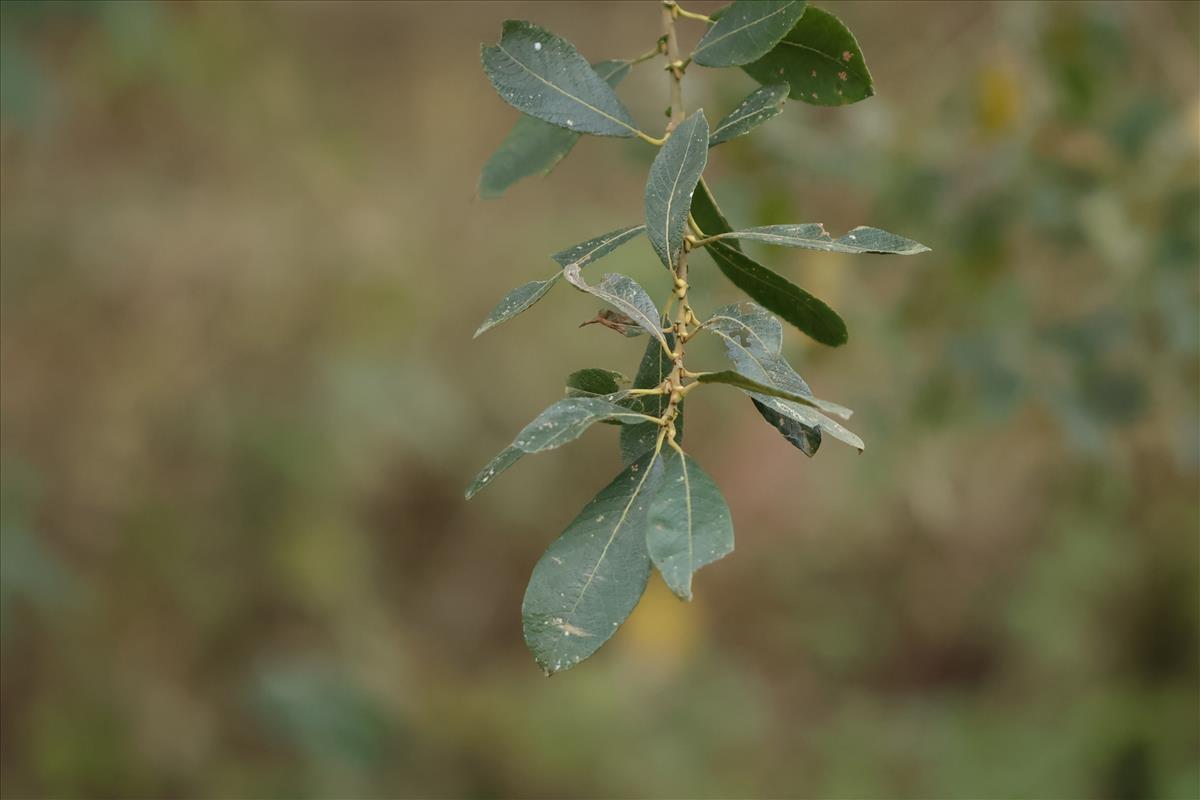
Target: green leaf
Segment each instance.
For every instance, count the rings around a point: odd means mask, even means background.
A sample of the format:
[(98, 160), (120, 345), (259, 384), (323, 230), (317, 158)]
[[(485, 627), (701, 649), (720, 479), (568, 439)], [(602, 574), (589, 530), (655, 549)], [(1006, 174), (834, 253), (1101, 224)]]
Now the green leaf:
[[(529, 116), (522, 116), (484, 166), (479, 181), (480, 195), (486, 199), (498, 198), (512, 185), (523, 178), (535, 175), (547, 175), (573, 148), (581, 134), (557, 126)], [(594, 63), (591, 68), (614, 89), (632, 68), (629, 61), (611, 60)]]
[(645, 226), (640, 224), (614, 230), (555, 253), (552, 258), (564, 268), (571, 265), (581, 268), (594, 261), (610, 253), (617, 248), (644, 232)]
[(791, 97), (814, 105), (835, 106), (857, 102), (874, 94), (872, 79), (857, 41), (843, 23), (831, 14), (810, 5), (796, 24), (778, 44), (761, 58), (742, 67), (745, 72), (763, 84), (786, 80), (791, 86)]
[(665, 340), (658, 310), (649, 296), (637, 282), (626, 276), (614, 273), (606, 274), (598, 285), (593, 286), (586, 283), (580, 273), (580, 266), (575, 262), (564, 267), (563, 274), (567, 280), (578, 288), (603, 300), (632, 319), (665, 346)]
[(817, 453), (822, 441), (822, 436), (820, 427), (811, 427), (789, 417), (780, 414), (757, 399), (751, 398), (755, 408), (766, 421), (773, 426), (792, 444), (811, 458)]
[(500, 41), (496, 46), (481, 46), (481, 59), (485, 70), (493, 85), (504, 100), (526, 114), (576, 132), (619, 137), (633, 137), (639, 133), (631, 116), (611, 88), (591, 67), (571, 43), (534, 24), (526, 21), (509, 20), (504, 22)]
[(651, 502), (647, 524), (647, 546), (652, 561), (673, 593), (684, 600), (692, 600), (692, 576), (700, 568), (725, 556), (734, 549), (734, 535), (728, 506), (714, 482), (690, 457), (673, 451), (665, 455), (663, 477)]
[(832, 346), (842, 345), (849, 339), (845, 324), (837, 314), (822, 301), (722, 241), (714, 241), (705, 246), (718, 267), (728, 279), (756, 301), (820, 343)]
[(709, 67), (727, 67), (748, 64), (766, 55), (793, 27), (805, 12), (805, 0), (736, 0), (721, 15), (698, 43), (690, 56), (695, 63)]
[(628, 466), (582, 510), (557, 540), (550, 545), (533, 570), (522, 607), (524, 638), (534, 658), (547, 675), (569, 669), (604, 645), (631, 612), (643, 594), (652, 566), (647, 549), (646, 521), (651, 499), (663, 472), (661, 457), (655, 453), (648, 453)]
[(772, 384), (762, 383), (734, 370), (725, 370), (716, 372), (702, 373), (697, 376), (698, 382), (730, 385), (750, 393), (783, 399), (846, 418), (850, 417), (852, 412), (840, 405), (778, 387)]
[[(562, 276), (561, 272), (546, 280), (529, 282), (509, 292), (490, 313), (475, 333), (475, 337), (525, 311), (544, 296)], [(562, 266), (573, 264), (580, 268), (606, 255), (644, 231), (644, 224), (617, 229), (554, 254), (552, 258)]]
[[(768, 386), (787, 394), (812, 399), (811, 389), (780, 354), (782, 331), (779, 321), (758, 306), (747, 304), (743, 306), (732, 305), (721, 308), (705, 323), (705, 328), (723, 339), (727, 353), (739, 374), (761, 385)], [(774, 393), (762, 392), (743, 386), (755, 400), (777, 413), (811, 428), (818, 428), (862, 451), (864, 446), (860, 438), (807, 403), (793, 402)], [(848, 416), (849, 410), (833, 404), (826, 404), (832, 413)]]
[(617, 421), (625, 423), (638, 423), (647, 421), (645, 415), (630, 410), (601, 397), (569, 397), (550, 406), (518, 433), (512, 444), (499, 454), (477, 474), (464, 494), (468, 500), (501, 473), (511, 466), (525, 454), (534, 453), (558, 447), (576, 439), (592, 424), (603, 421)]
[[(648, 389), (661, 385), (671, 371), (673, 364), (669, 354), (656, 342), (652, 340), (648, 342), (633, 383), (634, 388)], [(619, 432), (619, 443), (623, 464), (628, 464), (654, 448), (660, 426), (652, 421), (622, 426)], [(666, 410), (670, 399), (664, 394), (629, 397), (621, 403), (634, 411), (638, 411), (652, 417), (661, 417)], [(681, 401), (677, 409), (677, 415), (674, 421), (676, 426), (676, 440), (682, 442), (685, 404)], [(666, 333), (668, 348), (673, 349), (675, 342), (673, 334)]]
[(750, 132), (754, 128), (781, 113), (790, 88), (786, 83), (777, 83), (760, 88), (751, 94), (732, 112), (720, 121), (712, 131), (709, 138), (709, 148)]
[(545, 295), (561, 277), (561, 272), (549, 279), (531, 281), (508, 292), (489, 314), (474, 334), (473, 338), (476, 338), (488, 330), (516, 316), (529, 308)]
[[(693, 198), (691, 212), (701, 231), (707, 236), (731, 232), (733, 229), (721, 211), (705, 180), (701, 177)], [(741, 250), (740, 244), (735, 240), (729, 240), (729, 244), (736, 250)]]
[(621, 387), (629, 382), (625, 376), (618, 372), (597, 368), (587, 368), (570, 373), (566, 382), (566, 392), (568, 397), (588, 397), (609, 395), (621, 391)]
[(519, 448), (511, 445), (503, 450), (486, 465), (472, 480), (465, 492), (465, 499), (469, 500), (497, 476), (505, 471), (524, 456), (525, 452)]
[(762, 226), (718, 235), (723, 239), (753, 240), (781, 246), (797, 247), (814, 250), (855, 254), (863, 253), (909, 255), (929, 252), (929, 248), (917, 242), (889, 232), (870, 227), (860, 226), (835, 240), (825, 231), (824, 226), (818, 223)]
[(701, 109), (679, 125), (660, 149), (651, 167), (645, 191), (645, 213), (647, 234), (654, 249), (668, 269), (673, 269), (682, 247), (694, 190), (706, 164), (707, 156), (708, 125)]

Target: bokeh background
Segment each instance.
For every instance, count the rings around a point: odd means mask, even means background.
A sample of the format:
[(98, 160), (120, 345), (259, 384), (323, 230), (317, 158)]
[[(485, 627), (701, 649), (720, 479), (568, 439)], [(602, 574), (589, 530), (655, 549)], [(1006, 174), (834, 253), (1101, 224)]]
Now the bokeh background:
[[(931, 245), (920, 258), (862, 257), (751, 248), (757, 256), (830, 302), (849, 322), (850, 344), (832, 351), (789, 332), (785, 352), (820, 395), (854, 407), (865, 455), (830, 441), (811, 462), (764, 424), (741, 395), (714, 386), (689, 400), (688, 447), (725, 491), (736, 524), (737, 552), (700, 573), (693, 605), (674, 601), (656, 576), (635, 615), (592, 661), (546, 681), (522, 645), (519, 610), (525, 582), (540, 552), (619, 467), (613, 431), (601, 425), (572, 446), (527, 459), (467, 505), (464, 485), (584, 365), (634, 372), (643, 343), (579, 324), (597, 307), (563, 285), (525, 315), (472, 342), (474, 328), (508, 288), (554, 271), (548, 253), (639, 218), (651, 149), (637, 142), (585, 138), (549, 178), (527, 180), (493, 203), (476, 198), (477, 171), (518, 115), (493, 94), (477, 58), (506, 17), (530, 18), (573, 40), (591, 60), (642, 54), (659, 35), (655, 3), (4, 3), (0, 10), (2, 493), (0, 787), (5, 797), (638, 797), (1195, 798), (1200, 795), (1198, 628), (1200, 249), (1200, 5), (1193, 3), (821, 3), (855, 30), (876, 80), (877, 97), (839, 110), (790, 103), (780, 118), (712, 153), (708, 178), (735, 224), (823, 221), (833, 232), (871, 223)], [(691, 70), (685, 100), (717, 120), (756, 85), (742, 72)], [(619, 91), (646, 129), (658, 130), (668, 89), (658, 64), (639, 66)], [(607, 259), (661, 297), (669, 287), (644, 241)], [(739, 298), (705, 258), (697, 261), (694, 300), (702, 311)], [(697, 340), (696, 363), (722, 363)], [(701, 32), (682, 22), (686, 48)]]

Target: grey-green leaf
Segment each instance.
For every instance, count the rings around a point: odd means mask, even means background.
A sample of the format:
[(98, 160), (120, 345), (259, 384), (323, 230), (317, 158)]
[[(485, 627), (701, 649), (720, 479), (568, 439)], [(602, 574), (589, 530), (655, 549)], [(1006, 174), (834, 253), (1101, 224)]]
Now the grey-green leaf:
[(566, 381), (566, 392), (568, 397), (588, 397), (608, 395), (621, 391), (621, 387), (630, 381), (621, 373), (600, 368), (587, 368), (570, 373)]
[(879, 254), (912, 255), (927, 252), (929, 248), (913, 240), (876, 228), (861, 226), (836, 239), (832, 238), (820, 223), (763, 226), (721, 234), (721, 238), (760, 241), (770, 244), (823, 251), (856, 254), (870, 253)]
[(552, 404), (521, 430), (512, 443), (478, 473), (466, 491), (466, 499), (470, 498), (524, 455), (555, 448), (576, 439), (593, 424), (604, 421), (616, 421), (624, 423), (646, 422), (646, 416), (601, 397), (570, 397)]
[(617, 248), (644, 232), (645, 226), (640, 224), (633, 226), (627, 226), (601, 235), (553, 254), (552, 258), (564, 268), (570, 265), (574, 265), (581, 268), (594, 261), (610, 253)]
[(759, 400), (751, 397), (755, 408), (766, 421), (774, 427), (792, 444), (811, 459), (817, 453), (822, 441), (822, 436), (820, 427), (812, 427), (779, 413)]
[[(498, 198), (512, 185), (523, 178), (535, 175), (547, 175), (573, 148), (581, 134), (524, 114), (516, 123), (482, 169), (479, 182), (480, 195), (486, 199)], [(631, 69), (630, 62), (622, 60), (609, 60), (593, 64), (592, 69), (614, 89)]]
[(509, 20), (504, 23), (499, 44), (481, 47), (481, 60), (491, 82), (503, 99), (524, 113), (575, 132), (631, 138), (639, 133), (631, 116), (608, 84), (591, 67), (571, 43), (534, 24), (526, 21)]
[(522, 285), (512, 290), (496, 305), (476, 331), (473, 338), (477, 337), (488, 330), (516, 316), (529, 308), (544, 296), (561, 277), (561, 272), (546, 280), (535, 280)]
[(510, 445), (503, 450), (486, 465), (479, 472), (472, 480), (465, 492), (465, 499), (469, 500), (476, 494), (490, 483), (493, 479), (513, 465), (525, 455), (524, 451), (514, 446)]
[(832, 346), (842, 345), (849, 339), (845, 324), (838, 314), (822, 301), (729, 245), (722, 240), (706, 244), (706, 249), (724, 275), (756, 301), (820, 343)]
[(550, 545), (533, 570), (522, 607), (524, 638), (534, 658), (547, 675), (569, 669), (601, 647), (633, 610), (644, 591), (651, 568), (646, 539), (646, 521), (650, 503), (663, 472), (659, 454), (649, 453), (628, 466), (582, 510), (561, 536)]
[(853, 413), (838, 404), (790, 391), (771, 384), (763, 383), (748, 377), (735, 370), (720, 371), (700, 374), (697, 378), (698, 382), (730, 385), (753, 394), (779, 398), (847, 418)]
[(805, 0), (736, 0), (722, 14), (698, 43), (691, 56), (695, 63), (709, 67), (728, 67), (748, 64), (766, 55), (793, 27), (805, 12)]
[[(727, 354), (740, 374), (756, 382), (790, 394), (812, 399), (812, 393), (807, 384), (783, 358), (780, 352), (782, 330), (779, 321), (754, 304), (726, 306), (720, 309), (705, 323), (705, 328), (723, 339)], [(787, 400), (776, 395), (748, 390), (751, 396), (768, 409), (810, 428), (818, 428), (860, 450), (865, 449), (862, 440), (839, 423), (807, 404)], [(828, 404), (833, 413), (848, 417), (850, 412), (842, 407)]]
[(763, 84), (785, 80), (791, 85), (791, 97), (814, 105), (835, 106), (857, 102), (874, 94), (872, 79), (858, 44), (850, 30), (833, 15), (811, 5), (784, 38), (760, 59), (742, 67), (746, 73)]
[[(693, 198), (691, 212), (701, 231), (707, 236), (730, 232), (734, 230), (719, 207), (706, 182), (702, 177), (699, 181)], [(736, 250), (741, 250), (740, 244), (735, 240), (728, 240), (729, 244)]]
[(631, 318), (658, 341), (665, 345), (665, 340), (658, 310), (649, 296), (637, 282), (626, 276), (614, 273), (606, 274), (600, 283), (594, 286), (586, 283), (581, 276), (579, 264), (568, 264), (562, 271), (567, 280), (578, 288), (603, 300)]
[(645, 191), (645, 213), (647, 234), (655, 251), (668, 269), (673, 269), (682, 247), (694, 190), (706, 165), (709, 130), (702, 110), (698, 110), (679, 125), (660, 149), (651, 167)]
[(709, 148), (750, 132), (754, 128), (781, 113), (789, 91), (789, 86), (783, 82), (761, 87), (744, 99), (738, 107), (718, 123), (712, 131), (709, 138)]
[[(647, 345), (633, 382), (635, 388), (647, 389), (661, 385), (668, 376), (673, 366), (670, 356), (656, 341), (650, 340)], [(652, 421), (637, 424), (623, 425), (619, 432), (619, 443), (623, 464), (631, 463), (654, 447), (661, 427)], [(631, 397), (622, 402), (630, 409), (655, 417), (660, 417), (666, 411), (670, 398), (665, 395), (645, 395)], [(684, 401), (677, 406), (677, 415), (674, 421), (676, 428), (676, 440), (682, 442), (684, 418)], [(668, 348), (673, 349), (675, 342), (673, 334), (666, 333)]]
[(688, 456), (671, 451), (665, 454), (663, 476), (650, 504), (647, 526), (647, 546), (652, 561), (673, 593), (684, 600), (692, 600), (692, 576), (700, 568), (725, 556), (734, 549), (734, 534), (729, 509), (717, 486), (695, 461)]

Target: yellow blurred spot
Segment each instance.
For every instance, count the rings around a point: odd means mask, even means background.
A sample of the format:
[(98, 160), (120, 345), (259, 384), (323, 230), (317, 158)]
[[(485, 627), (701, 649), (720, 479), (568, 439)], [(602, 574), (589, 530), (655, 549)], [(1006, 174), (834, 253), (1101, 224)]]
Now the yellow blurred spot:
[(984, 68), (977, 77), (977, 97), (976, 114), (978, 127), (986, 136), (996, 136), (1004, 134), (1014, 127), (1021, 111), (1022, 93), (1017, 77), (1011, 67), (995, 64)]
[(697, 601), (686, 603), (675, 597), (656, 573), (651, 577), (645, 593), (637, 607), (623, 626), (622, 634), (615, 639), (628, 651), (630, 659), (643, 663), (658, 663), (662, 668), (673, 671), (692, 653), (698, 642), (703, 609)]

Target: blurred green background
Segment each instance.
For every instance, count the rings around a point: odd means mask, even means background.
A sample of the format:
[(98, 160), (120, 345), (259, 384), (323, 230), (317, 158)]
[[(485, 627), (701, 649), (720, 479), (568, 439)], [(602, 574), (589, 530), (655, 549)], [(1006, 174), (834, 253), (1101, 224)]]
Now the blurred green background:
[[(642, 54), (659, 35), (655, 3), (8, 3), (0, 8), (2, 499), (0, 787), (5, 797), (644, 797), (1195, 798), (1200, 795), (1198, 623), (1200, 258), (1200, 7), (1195, 3), (821, 3), (855, 30), (876, 80), (877, 97), (839, 110), (790, 103), (781, 117), (711, 154), (709, 180), (735, 224), (823, 221), (834, 232), (870, 223), (931, 245), (920, 258), (857, 257), (752, 248), (757, 256), (837, 307), (850, 326), (850, 344), (832, 351), (789, 331), (785, 352), (819, 395), (849, 405), (869, 449), (861, 456), (831, 440), (811, 462), (790, 446), (735, 392), (712, 388), (689, 401), (689, 448), (725, 491), (736, 524), (737, 552), (699, 573), (695, 604), (675, 602), (656, 576), (635, 615), (593, 661), (546, 681), (524, 648), (518, 615), (525, 582), (540, 552), (619, 467), (613, 431), (599, 427), (570, 447), (528, 459), (468, 505), (460, 499), (467, 480), (561, 389), (566, 373), (587, 365), (634, 372), (643, 344), (581, 323), (597, 306), (564, 285), (519, 319), (472, 342), (472, 331), (508, 288), (554, 271), (548, 253), (638, 219), (651, 149), (637, 142), (585, 138), (550, 178), (524, 181), (495, 203), (475, 198), (478, 170), (518, 115), (491, 91), (477, 56), (507, 17), (532, 19), (574, 41), (590, 60)], [(691, 70), (684, 99), (718, 120), (756, 85), (742, 72)], [(668, 87), (658, 64), (639, 66), (619, 92), (648, 130), (659, 130)], [(605, 261), (663, 297), (667, 279), (644, 241)], [(739, 298), (705, 258), (692, 270), (698, 311)], [(720, 365), (716, 349), (697, 346), (697, 363)], [(701, 30), (683, 22), (685, 48)]]

